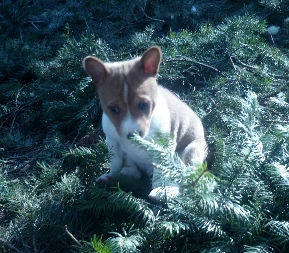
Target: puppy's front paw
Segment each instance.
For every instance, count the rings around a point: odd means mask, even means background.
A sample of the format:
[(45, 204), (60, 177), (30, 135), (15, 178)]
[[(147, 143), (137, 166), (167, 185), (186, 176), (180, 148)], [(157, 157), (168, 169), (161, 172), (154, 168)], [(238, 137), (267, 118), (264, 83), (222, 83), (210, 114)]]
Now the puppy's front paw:
[(151, 200), (154, 202), (163, 202), (167, 199), (165, 198), (174, 198), (178, 196), (179, 194), (179, 188), (176, 186), (167, 186), (165, 187), (158, 187), (152, 190), (148, 196), (150, 200)]

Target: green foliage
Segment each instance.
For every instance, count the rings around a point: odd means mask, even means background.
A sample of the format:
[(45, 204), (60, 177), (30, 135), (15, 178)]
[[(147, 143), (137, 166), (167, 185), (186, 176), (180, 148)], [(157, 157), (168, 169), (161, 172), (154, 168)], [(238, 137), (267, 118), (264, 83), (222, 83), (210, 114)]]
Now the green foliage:
[(94, 235), (94, 237), (92, 241), (91, 242), (93, 248), (96, 252), (101, 253), (109, 253), (111, 252), (109, 246), (108, 247), (107, 243), (103, 245), (102, 241), (102, 237), (98, 238)]
[[(135, 0), (127, 2), (117, 0), (101, 1), (84, 1), (56, 0), (51, 1), (3, 0), (0, 4), (0, 229), (0, 247), (6, 252), (212, 252), (289, 252), (289, 152), (288, 110), (289, 106), (288, 72), (289, 18), (288, 0), (272, 1), (255, 0), (251, 1), (149, 1)], [(148, 142), (135, 137), (136, 147), (150, 150), (157, 166), (161, 169), (164, 185), (171, 181), (179, 181), (181, 188), (180, 196), (173, 199), (168, 198), (162, 207), (150, 202), (147, 197), (150, 187), (149, 177), (138, 180), (116, 176), (114, 185), (108, 189), (96, 186), (96, 178), (109, 170), (110, 154), (100, 129), (101, 111), (97, 92), (82, 67), (83, 57), (93, 55), (105, 61), (125, 60), (139, 55), (150, 46), (156, 44), (162, 47), (163, 58), (158, 79), (160, 84), (171, 89), (200, 115), (206, 129), (209, 151), (207, 162), (195, 168), (185, 166), (176, 154), (170, 152), (170, 136), (160, 134), (159, 138)], [(271, 34), (265, 29), (272, 24), (281, 28), (277, 34)]]
[(197, 164), (193, 166), (186, 166), (182, 161), (179, 156), (171, 151), (171, 147), (172, 143), (170, 138), (167, 134), (159, 133), (159, 136), (155, 140), (147, 141), (136, 135), (132, 140), (138, 148), (143, 149), (150, 151), (153, 158), (156, 164), (157, 168), (161, 169), (162, 173), (160, 176), (163, 180), (163, 186), (172, 182), (176, 182), (182, 185), (182, 189), (186, 195), (190, 191), (194, 191), (200, 194), (205, 194), (213, 191), (216, 184), (214, 176), (208, 171), (206, 163), (202, 164)]

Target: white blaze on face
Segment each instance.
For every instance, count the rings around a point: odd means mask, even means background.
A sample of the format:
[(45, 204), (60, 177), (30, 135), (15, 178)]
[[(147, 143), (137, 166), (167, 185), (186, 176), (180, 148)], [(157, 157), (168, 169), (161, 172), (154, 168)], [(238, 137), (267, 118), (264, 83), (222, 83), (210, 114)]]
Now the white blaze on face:
[(124, 84), (124, 88), (123, 93), (124, 101), (128, 106), (128, 86), (125, 80)]
[(124, 102), (126, 103), (127, 107), (127, 113), (123, 120), (121, 124), (121, 132), (126, 139), (129, 136), (134, 134), (135, 133), (139, 133), (140, 131), (140, 129), (137, 121), (138, 120), (133, 117), (132, 116), (129, 108), (128, 99), (128, 86), (126, 82), (124, 84), (124, 88), (123, 92)]
[(129, 138), (129, 136), (133, 135), (135, 133), (139, 133), (140, 131), (137, 120), (131, 116), (131, 115), (128, 109), (128, 111), (127, 114), (123, 120), (123, 121), (121, 125), (121, 130), (124, 136), (125, 137)]

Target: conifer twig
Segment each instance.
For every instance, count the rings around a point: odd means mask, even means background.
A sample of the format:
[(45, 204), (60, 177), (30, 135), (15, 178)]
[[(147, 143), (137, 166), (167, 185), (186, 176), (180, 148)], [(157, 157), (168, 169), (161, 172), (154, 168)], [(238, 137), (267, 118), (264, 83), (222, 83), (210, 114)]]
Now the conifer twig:
[(19, 28), (20, 39), (23, 44), (23, 36), (21, 28)]
[(208, 170), (208, 168), (207, 168), (203, 171), (202, 172), (198, 177), (197, 179), (192, 182), (192, 186), (195, 187), (201, 178)]
[(238, 59), (238, 63), (241, 63), (239, 64), (246, 68), (254, 70), (258, 70), (259, 68), (256, 66), (252, 66), (245, 63), (239, 60)]
[(68, 235), (77, 245), (82, 246), (80, 242), (73, 236), (71, 232), (68, 231), (67, 225), (65, 225), (65, 231)]
[(283, 120), (261, 120), (260, 122), (275, 123), (283, 123), (288, 124), (289, 122), (289, 120), (281, 121)]
[(160, 22), (165, 23), (165, 21), (160, 19), (153, 18), (149, 16), (145, 13), (144, 8), (142, 8), (139, 4), (138, 7), (146, 18), (150, 20)]
[(34, 253), (38, 253), (37, 247), (36, 244), (36, 237), (34, 232), (33, 237), (33, 245)]
[(40, 31), (40, 29), (35, 25), (33, 21), (27, 21), (33, 25), (33, 27), (34, 27), (38, 30)]
[[(20, 94), (22, 91), (26, 86), (25, 84), (24, 86), (20, 88), (16, 96), (15, 102), (15, 106), (17, 110), (18, 108), (18, 100), (20, 96)], [(10, 133), (12, 133), (14, 126), (15, 121), (17, 116), (18, 110), (13, 114), (13, 119), (10, 129)]]
[(239, 167), (236, 171), (231, 179), (230, 181), (229, 179), (229, 186), (226, 188), (229, 189), (232, 187), (233, 183), (239, 174), (239, 173), (245, 164), (252, 152), (252, 150), (251, 148), (246, 156), (245, 154), (245, 156), (241, 163)]
[(229, 54), (229, 56), (230, 62), (231, 62), (233, 67), (236, 72), (237, 70), (236, 65), (234, 63), (232, 58), (233, 58), (231, 54)]
[[(245, 63), (239, 60), (237, 60), (239, 64), (247, 69), (252, 70), (259, 70), (259, 67), (256, 66), (252, 66)], [(277, 75), (276, 74), (266, 73), (270, 76), (274, 78), (287, 80), (288, 79), (289, 79), (287, 76)]]
[(269, 32), (270, 36), (274, 46), (277, 47), (273, 38), (272, 34)]

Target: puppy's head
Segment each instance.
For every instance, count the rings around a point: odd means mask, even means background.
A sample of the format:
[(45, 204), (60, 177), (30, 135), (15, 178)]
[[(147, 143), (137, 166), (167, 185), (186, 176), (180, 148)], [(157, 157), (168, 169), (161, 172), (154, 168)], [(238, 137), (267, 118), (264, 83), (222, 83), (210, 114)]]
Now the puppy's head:
[(99, 96), (102, 108), (104, 112), (110, 119), (114, 125), (119, 135), (126, 138), (130, 138), (135, 132), (143, 137), (146, 136), (150, 128), (150, 123), (153, 111), (155, 107), (157, 98), (157, 87), (156, 76), (158, 72), (161, 59), (161, 51), (159, 47), (155, 46), (147, 50), (142, 57), (127, 61), (122, 62), (106, 63), (92, 56), (86, 57), (83, 62), (84, 68), (91, 77), (94, 84), (98, 91)]

